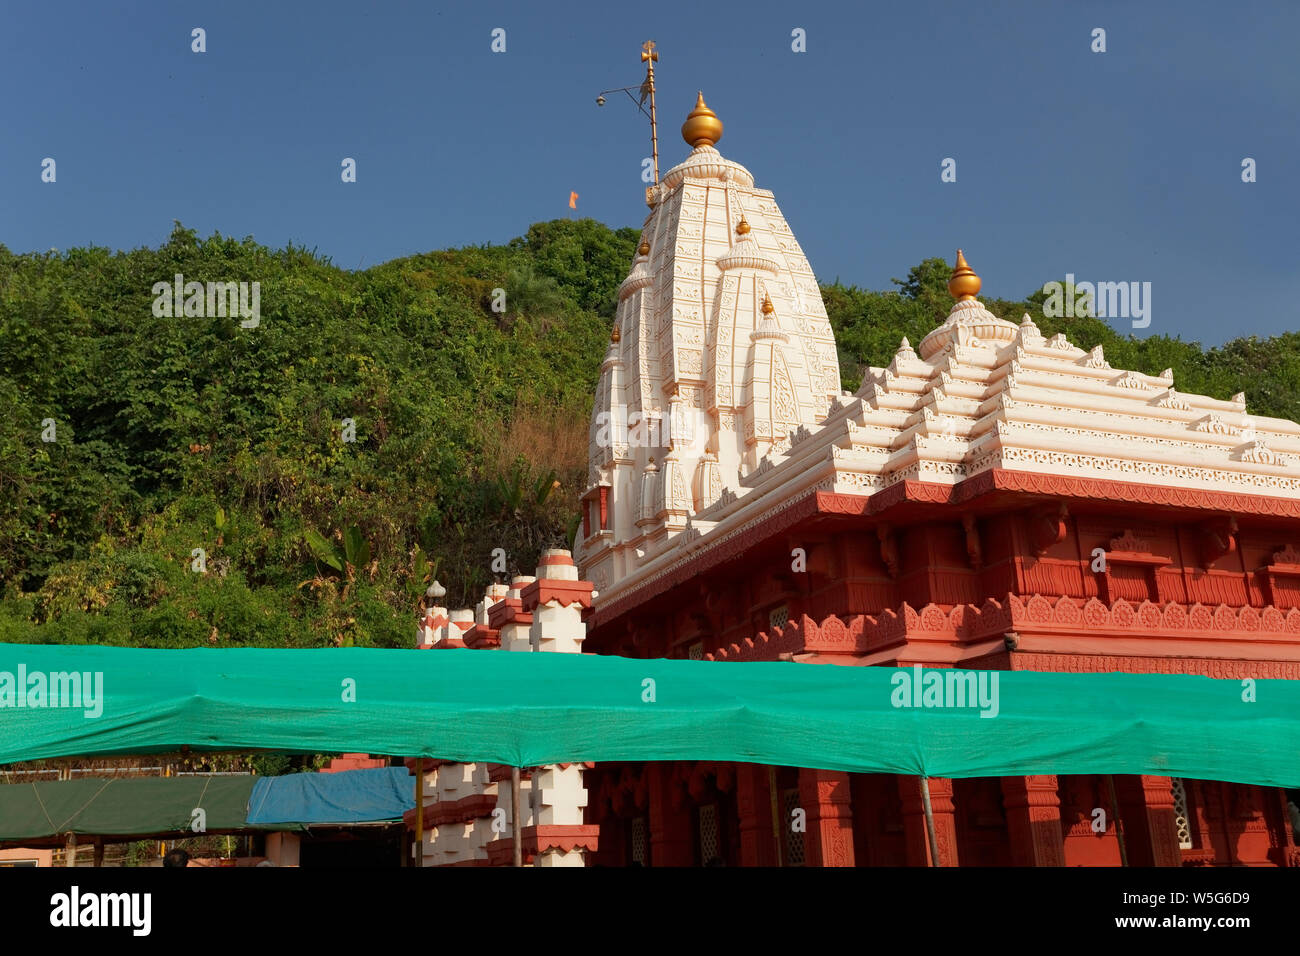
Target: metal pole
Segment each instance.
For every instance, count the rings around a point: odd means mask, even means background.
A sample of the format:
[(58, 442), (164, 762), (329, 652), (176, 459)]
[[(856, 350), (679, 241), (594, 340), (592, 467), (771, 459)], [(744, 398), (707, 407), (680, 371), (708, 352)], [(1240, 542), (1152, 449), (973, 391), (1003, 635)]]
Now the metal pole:
[(769, 766), (768, 771), (771, 809), (772, 825), (776, 859), (776, 865), (781, 868), (784, 864), (783, 860), (782, 834), (779, 821), (776, 774), (774, 766)]
[(423, 833), (424, 827), (423, 804), (423, 757), (416, 757), (416, 775), (415, 796), (416, 804), (416, 849), (415, 854), (417, 866), (423, 867)]
[(1107, 780), (1114, 824), (1118, 842), (1122, 867), (1129, 867), (1126, 847), (1126, 843), (1123, 831), (1114, 782), (1113, 775), (1107, 774)]
[(941, 865), (939, 855), (930, 791), (927, 777), (921, 775), (919, 779), (930, 854), (930, 865), (937, 867)]
[(521, 776), (519, 767), (512, 767), (511, 781), (512, 809), (513, 867), (522, 867), (522, 835), (520, 801), (520, 784)]
[(658, 158), (654, 63), (658, 58), (658, 54), (655, 50), (654, 41), (648, 41), (643, 45), (642, 60), (647, 63), (647, 71), (646, 84), (648, 88), (650, 103), (650, 111), (654, 181), (657, 186), (659, 179), (659, 169)]
[(650, 97), (650, 107), (652, 142), (653, 170), (655, 185), (659, 183), (659, 171), (657, 137), (657, 128), (655, 94), (653, 59), (649, 67)]
[(75, 832), (68, 832), (65, 850), (65, 867), (76, 867), (77, 845), (77, 836)]

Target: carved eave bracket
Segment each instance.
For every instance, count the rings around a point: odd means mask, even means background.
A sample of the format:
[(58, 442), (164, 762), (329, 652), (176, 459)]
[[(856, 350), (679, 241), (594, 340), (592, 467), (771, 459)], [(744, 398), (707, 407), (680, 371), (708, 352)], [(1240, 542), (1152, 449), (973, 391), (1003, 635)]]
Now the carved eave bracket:
[(888, 524), (883, 524), (877, 527), (877, 534), (880, 545), (880, 555), (890, 577), (896, 579), (899, 568), (899, 556), (896, 531)]
[(1211, 569), (1217, 561), (1228, 555), (1235, 553), (1237, 549), (1237, 534), (1238, 526), (1235, 517), (1224, 516), (1199, 526), (1199, 553), (1202, 566), (1207, 570)]
[(977, 518), (969, 514), (962, 517), (962, 524), (965, 535), (965, 546), (972, 569), (978, 572), (982, 569), (983, 557)]
[(1064, 540), (1068, 531), (1068, 506), (1062, 501), (1053, 506), (1031, 512), (1029, 518), (1030, 547), (1035, 558), (1040, 558), (1051, 548)]

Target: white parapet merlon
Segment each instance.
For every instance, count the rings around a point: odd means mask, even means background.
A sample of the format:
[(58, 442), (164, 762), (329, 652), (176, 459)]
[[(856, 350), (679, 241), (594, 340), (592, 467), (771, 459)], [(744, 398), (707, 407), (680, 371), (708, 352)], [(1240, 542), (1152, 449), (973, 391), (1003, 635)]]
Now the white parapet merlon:
[(464, 634), (475, 624), (475, 613), (473, 609), (466, 608), (451, 611), (450, 621), (446, 627), (446, 639), (463, 642)]
[(506, 584), (495, 583), (488, 586), (483, 599), (475, 607), (475, 622), (486, 627), (489, 622), (488, 615), (489, 609), (501, 600), (508, 596), (510, 589)]
[(471, 838), (473, 823), (467, 822), (456, 822), (443, 825), (438, 828), (437, 857), (436, 865), (452, 865), (474, 859), (474, 848)]
[[(586, 626), (582, 619), (582, 604), (575, 595), (554, 596), (543, 594), (539, 605), (532, 611), (533, 619), (530, 631), (530, 643), (535, 650), (543, 652), (579, 653), (586, 634)], [(543, 553), (536, 580), (545, 581), (579, 582), (578, 571), (568, 550), (550, 549)]]
[(583, 809), (587, 804), (588, 792), (583, 785), (583, 766), (579, 764), (570, 764), (563, 767), (559, 765), (547, 765), (533, 774), (533, 787), (538, 799), (538, 825), (581, 825), (583, 821)]
[(577, 605), (563, 606), (553, 601), (533, 611), (533, 621), (530, 632), (531, 643), (540, 652), (579, 653), (586, 634), (586, 625), (581, 619), (581, 607)]
[[(423, 840), (424, 852), (423, 850), (424, 867), (438, 865), (438, 857), (441, 845), (439, 838), (438, 828), (426, 825), (424, 831)], [(417, 858), (417, 848), (413, 842), (410, 849), (413, 861)]]
[[(502, 650), (516, 652), (532, 650), (530, 639), (530, 628), (529, 624), (512, 621), (502, 626), (500, 634), (500, 645)], [(512, 581), (506, 597), (513, 601), (519, 601), (523, 589), (536, 580), (534, 576), (515, 576)]]
[(569, 851), (549, 850), (538, 855), (533, 864), (537, 867), (582, 867), (586, 866), (584, 851), (577, 849)]
[(428, 608), (423, 618), (417, 624), (417, 647), (430, 648), (442, 638), (448, 616), (448, 610), (444, 607), (436, 605)]
[(440, 769), (438, 780), (439, 801), (444, 803), (457, 801), (481, 791), (482, 786), (486, 784), (486, 766), (481, 764), (471, 763), (467, 764), (444, 764)]

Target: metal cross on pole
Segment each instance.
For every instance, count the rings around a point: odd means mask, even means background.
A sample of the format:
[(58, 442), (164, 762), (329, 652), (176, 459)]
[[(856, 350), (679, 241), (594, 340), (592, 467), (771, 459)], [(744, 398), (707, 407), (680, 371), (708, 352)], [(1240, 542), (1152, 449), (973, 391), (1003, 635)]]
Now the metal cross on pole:
[[(655, 41), (649, 40), (642, 45), (641, 61), (646, 64), (646, 75), (640, 87), (628, 87), (603, 90), (598, 94), (596, 101), (598, 106), (603, 106), (606, 102), (605, 93), (624, 92), (644, 115), (649, 117), (652, 148), (653, 183), (657, 186), (659, 179), (659, 166), (658, 159), (655, 72), (654, 64), (659, 60), (659, 55), (655, 48)], [(633, 89), (640, 93), (640, 98), (633, 96)], [(648, 98), (649, 112), (644, 108)], [(648, 187), (647, 198), (651, 194)]]

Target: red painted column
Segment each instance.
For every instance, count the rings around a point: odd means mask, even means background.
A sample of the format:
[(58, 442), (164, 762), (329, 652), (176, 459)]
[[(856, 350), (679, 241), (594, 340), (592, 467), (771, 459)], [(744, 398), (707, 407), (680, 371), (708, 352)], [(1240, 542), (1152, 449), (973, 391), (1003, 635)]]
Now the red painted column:
[(672, 765), (659, 762), (647, 764), (650, 842), (650, 866), (691, 866), (694, 862), (692, 818), (679, 784), (671, 780)]
[(608, 500), (609, 486), (599, 486), (599, 493), (600, 523), (600, 530), (610, 530), (608, 518)]
[(1146, 776), (1115, 776), (1117, 796), (1120, 802), (1129, 866), (1181, 866), (1182, 860), (1177, 838), (1172, 782), (1169, 777)]
[[(897, 779), (902, 805), (908, 866), (929, 866), (930, 853), (919, 777), (900, 775)], [(945, 778), (929, 778), (929, 786), (940, 860), (936, 865), (958, 867), (957, 840), (952, 780)]]
[(801, 768), (799, 772), (799, 787), (800, 805), (806, 812), (806, 824), (805, 843), (806, 865), (818, 867), (851, 867), (855, 865), (854, 855), (849, 773)]
[(1002, 777), (1003, 799), (1011, 842), (1012, 864), (1018, 866), (1064, 866), (1064, 845), (1060, 815), (1060, 803), (1057, 790), (1057, 781), (1054, 775)]
[(591, 513), (591, 507), (592, 503), (589, 499), (582, 502), (582, 524), (584, 540), (591, 535), (590, 521)]
[(739, 816), (740, 844), (740, 866), (775, 866), (777, 862), (772, 824), (768, 767), (751, 764), (736, 764), (737, 807)]

